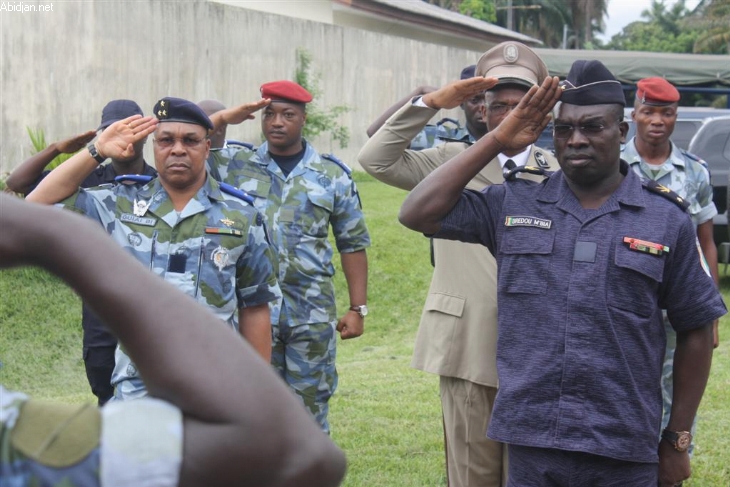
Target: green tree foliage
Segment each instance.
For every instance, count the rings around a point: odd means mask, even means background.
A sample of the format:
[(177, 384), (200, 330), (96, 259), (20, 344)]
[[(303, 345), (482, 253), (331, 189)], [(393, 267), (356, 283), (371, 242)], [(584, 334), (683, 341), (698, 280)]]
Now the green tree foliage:
[[(33, 155), (43, 150), (48, 146), (43, 129), (33, 129), (29, 127), (26, 127), (27, 132), (31, 141), (32, 148), (31, 153)], [(62, 154), (57, 155), (46, 167), (46, 170), (50, 170), (54, 169), (74, 155), (75, 154)]]
[(320, 87), (321, 73), (314, 70), (312, 63), (312, 56), (306, 49), (300, 48), (296, 50), (296, 67), (294, 77), (294, 81), (306, 89), (312, 94), (314, 101), (307, 105), (307, 119), (303, 131), (304, 137), (310, 139), (327, 132), (330, 137), (339, 143), (340, 148), (345, 148), (349, 145), (350, 134), (349, 129), (338, 122), (339, 116), (352, 110), (349, 105), (338, 105), (325, 108), (320, 108), (315, 100), (321, 99), (322, 91)]
[(730, 54), (730, 0), (703, 0), (698, 6), (687, 21), (688, 25), (700, 30), (700, 34), (696, 40), (693, 50), (696, 53)]
[(496, 11), (494, 1), (490, 0), (463, 0), (459, 5), (458, 10), (461, 14), (469, 16), (479, 20), (492, 23), (496, 21)]
[(666, 52), (687, 53), (692, 52), (695, 42), (700, 35), (699, 28), (688, 28), (687, 19), (690, 13), (685, 4), (685, 0), (679, 0), (668, 9), (665, 0), (653, 0), (650, 8), (643, 11), (641, 15), (644, 20), (631, 23), (623, 29), (621, 33), (615, 35), (605, 47), (609, 49), (633, 51)]

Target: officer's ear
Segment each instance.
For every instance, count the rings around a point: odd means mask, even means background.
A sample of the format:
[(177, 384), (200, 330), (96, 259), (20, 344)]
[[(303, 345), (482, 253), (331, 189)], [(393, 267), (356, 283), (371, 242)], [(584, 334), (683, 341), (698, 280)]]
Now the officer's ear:
[(621, 143), (624, 144), (626, 143), (626, 137), (628, 133), (629, 129), (629, 125), (626, 121), (623, 121), (619, 122), (619, 128), (621, 136)]

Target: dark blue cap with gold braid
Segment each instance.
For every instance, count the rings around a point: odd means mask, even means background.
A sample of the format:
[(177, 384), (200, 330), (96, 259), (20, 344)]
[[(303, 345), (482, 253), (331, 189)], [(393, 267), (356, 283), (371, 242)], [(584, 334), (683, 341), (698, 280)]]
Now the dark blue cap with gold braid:
[(580, 106), (603, 104), (619, 104), (625, 107), (626, 101), (621, 84), (605, 66), (599, 60), (576, 60), (571, 67), (566, 79), (559, 84), (563, 92), (560, 99), (561, 102)]
[(214, 128), (210, 119), (198, 105), (190, 101), (179, 98), (171, 97), (165, 97), (156, 103), (153, 110), (154, 114), (160, 122), (180, 122), (201, 125), (210, 131)]

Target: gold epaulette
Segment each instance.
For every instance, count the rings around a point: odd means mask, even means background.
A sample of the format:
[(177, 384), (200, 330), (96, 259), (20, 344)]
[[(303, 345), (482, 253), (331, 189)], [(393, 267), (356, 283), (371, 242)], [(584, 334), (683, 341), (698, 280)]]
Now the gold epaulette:
[(535, 175), (541, 175), (547, 178), (551, 175), (551, 172), (544, 169), (540, 167), (532, 166), (519, 166), (507, 172), (504, 178), (507, 181), (512, 181), (516, 179), (517, 174), (522, 173), (527, 173)]
[(677, 204), (682, 210), (686, 211), (690, 205), (690, 203), (673, 191), (653, 180), (642, 178), (642, 185), (651, 192), (658, 194)]

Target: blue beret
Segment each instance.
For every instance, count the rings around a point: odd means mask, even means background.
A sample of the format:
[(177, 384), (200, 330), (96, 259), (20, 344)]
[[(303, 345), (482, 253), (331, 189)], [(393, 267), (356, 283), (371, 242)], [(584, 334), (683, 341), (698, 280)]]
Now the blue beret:
[(563, 91), (560, 100), (564, 103), (579, 105), (615, 104), (626, 105), (625, 97), (620, 83), (606, 67), (599, 60), (576, 60), (571, 67), (566, 79), (559, 84)]
[(134, 115), (143, 115), (143, 112), (137, 103), (131, 100), (120, 99), (118, 100), (112, 100), (103, 108), (101, 122), (97, 130), (103, 130), (113, 123), (124, 119)]
[(476, 65), (471, 65), (466, 67), (461, 71), (460, 78), (461, 80), (474, 78), (473, 77), (475, 76)]
[(153, 112), (160, 122), (179, 122), (200, 125), (209, 130), (214, 128), (210, 119), (198, 105), (190, 101), (179, 98), (171, 97), (165, 97), (157, 102), (154, 107)]

